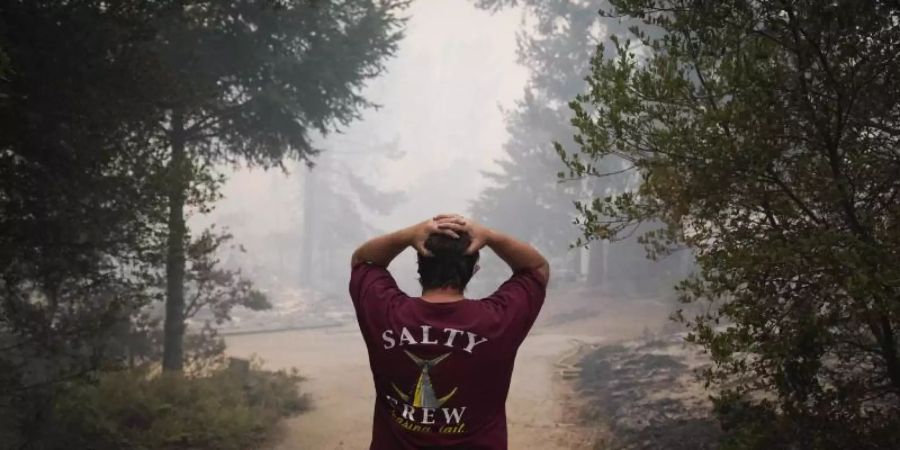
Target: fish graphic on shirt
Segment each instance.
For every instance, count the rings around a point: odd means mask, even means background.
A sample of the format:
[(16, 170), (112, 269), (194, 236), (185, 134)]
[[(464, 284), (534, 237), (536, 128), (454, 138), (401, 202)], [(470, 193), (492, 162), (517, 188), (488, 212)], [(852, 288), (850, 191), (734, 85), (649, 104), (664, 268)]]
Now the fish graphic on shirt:
[(456, 393), (457, 387), (445, 396), (438, 398), (431, 381), (430, 374), (430, 370), (450, 355), (449, 352), (432, 359), (424, 359), (404, 349), (405, 354), (419, 367), (420, 373), (416, 383), (411, 394), (406, 394), (394, 384), (392, 382), (392, 387), (403, 400), (408, 403), (412, 400), (411, 405), (415, 407), (430, 408), (437, 408), (442, 406)]

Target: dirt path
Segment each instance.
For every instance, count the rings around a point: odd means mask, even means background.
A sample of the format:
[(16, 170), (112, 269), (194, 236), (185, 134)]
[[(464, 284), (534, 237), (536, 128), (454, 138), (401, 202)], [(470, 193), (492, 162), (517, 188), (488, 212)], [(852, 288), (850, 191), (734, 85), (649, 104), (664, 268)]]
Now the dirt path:
[[(374, 394), (364, 344), (355, 326), (333, 328), (234, 337), (228, 338), (229, 354), (237, 356), (248, 356), (255, 353), (271, 368), (298, 367), (309, 380), (302, 385), (313, 398), (313, 410), (285, 422), (281, 443), (275, 450), (304, 450), (365, 449), (369, 442)], [(580, 342), (600, 342), (602, 338), (559, 333), (537, 329), (528, 337), (519, 351), (507, 405), (510, 449), (573, 450), (589, 448), (586, 439), (578, 428), (566, 423), (565, 384), (560, 382), (557, 363)]]

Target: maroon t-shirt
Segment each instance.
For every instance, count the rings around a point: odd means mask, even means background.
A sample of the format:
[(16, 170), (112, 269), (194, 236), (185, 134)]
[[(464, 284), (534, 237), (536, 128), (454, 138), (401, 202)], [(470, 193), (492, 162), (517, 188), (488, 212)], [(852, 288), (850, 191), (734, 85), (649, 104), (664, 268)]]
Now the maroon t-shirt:
[(376, 392), (371, 450), (389, 450), (435, 448), (454, 448), (470, 450), (507, 449), (505, 404), (517, 350), (537, 317), (544, 300), (546, 286), (533, 268), (517, 271), (491, 295), (479, 300), (464, 300), (448, 303), (430, 303), (418, 297), (410, 297), (400, 290), (388, 270), (373, 264), (359, 263), (353, 267), (349, 288), (363, 338), (367, 346)]

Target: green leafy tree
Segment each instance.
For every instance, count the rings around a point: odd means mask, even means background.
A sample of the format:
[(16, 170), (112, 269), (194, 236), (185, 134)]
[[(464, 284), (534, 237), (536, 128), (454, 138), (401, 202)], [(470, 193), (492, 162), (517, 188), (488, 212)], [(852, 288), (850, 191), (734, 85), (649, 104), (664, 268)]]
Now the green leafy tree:
[[(26, 449), (54, 430), (49, 419), (53, 399), (73, 383), (85, 381), (99, 370), (119, 369), (136, 348), (150, 354), (155, 323), (146, 310), (164, 294), (157, 289), (159, 268), (168, 265), (170, 290), (181, 302), (173, 329), (182, 333), (172, 340), (181, 356), (185, 317), (199, 310), (195, 319), (209, 324), (224, 319), (233, 306), (262, 307), (265, 300), (238, 274), (220, 269), (211, 258), (221, 239), (204, 234), (191, 240), (183, 221), (187, 207), (205, 211), (218, 196), (217, 188), (223, 179), (212, 169), (221, 161), (240, 161), (274, 167), (287, 155), (304, 159), (313, 154), (309, 135), (326, 132), (351, 119), (368, 103), (357, 94), (365, 80), (379, 74), (382, 58), (393, 51), (401, 21), (393, 15), (405, 2), (314, 2), (260, 1), (230, 2), (14, 0), (0, 4), (0, 441)], [(214, 337), (206, 326), (199, 332), (197, 351), (216, 350)], [(172, 279), (180, 279), (181, 289), (172, 288)], [(181, 368), (180, 359), (168, 368)]]
[(145, 116), (153, 101), (132, 85), (153, 83), (145, 67), (144, 54), (131, 46), (149, 33), (146, 23), (120, 11), (100, 7), (108, 2), (9, 1), (0, 5), (0, 180), (0, 443), (28, 442), (45, 432), (46, 412), (58, 386), (110, 365), (117, 350), (116, 340), (133, 315), (156, 298), (148, 290), (164, 233), (165, 206), (159, 202), (162, 154), (139, 137), (147, 131)]
[[(266, 310), (272, 307), (265, 293), (256, 288), (253, 282), (242, 274), (240, 269), (231, 269), (224, 267), (219, 258), (224, 247), (232, 241), (233, 237), (230, 233), (216, 230), (214, 225), (202, 231), (186, 248), (186, 263), (185, 288), (186, 300), (182, 314), (185, 320), (195, 324), (196, 328), (185, 336), (185, 362), (195, 373), (224, 364), (225, 343), (218, 332), (218, 327), (232, 320), (232, 314), (236, 307), (254, 311)], [(127, 355), (129, 366), (133, 368), (148, 362), (158, 362), (161, 358), (161, 344), (163, 335), (158, 314), (151, 308), (146, 308), (132, 317), (129, 335), (122, 342), (122, 352)], [(166, 281), (164, 272), (158, 269), (151, 275), (152, 281), (150, 290), (163, 290)], [(230, 244), (231, 251), (245, 252), (242, 246)]]
[(578, 204), (585, 239), (616, 237), (640, 222), (659, 221), (662, 225), (642, 235), (652, 253), (659, 255), (685, 243), (694, 251), (700, 273), (680, 284), (681, 299), (702, 312), (681, 317), (692, 328), (688, 340), (706, 347), (715, 363), (704, 376), (716, 390), (728, 448), (898, 448), (900, 410), (900, 364), (897, 341), (900, 324), (900, 115), (900, 6), (895, 2), (823, 1), (678, 1), (616, 0), (614, 14), (643, 20), (644, 26), (632, 28), (633, 40), (614, 40), (612, 58), (599, 49), (588, 80), (589, 89), (572, 103), (578, 151), (557, 147), (571, 177), (587, 175), (593, 162), (613, 154), (630, 162), (641, 179), (636, 189)]
[(235, 270), (222, 267), (218, 258), (221, 247), (231, 241), (233, 237), (229, 232), (217, 232), (213, 227), (205, 230), (192, 241), (186, 250), (187, 259), (186, 274), (186, 300), (182, 314), (185, 320), (193, 320), (201, 325), (200, 331), (186, 335), (186, 362), (196, 370), (222, 363), (224, 357), (225, 343), (218, 333), (216, 327), (232, 319), (232, 311), (239, 307), (254, 311), (269, 310), (272, 306), (263, 292), (255, 288), (253, 282), (242, 275), (239, 269)]
[(370, 105), (359, 93), (365, 81), (381, 73), (383, 59), (395, 50), (402, 21), (396, 14), (407, 2), (400, 0), (352, 0), (325, 2), (297, 0), (234, 0), (220, 2), (173, 0), (153, 3), (152, 19), (158, 26), (157, 34), (145, 46), (157, 59), (157, 77), (170, 81), (157, 92), (159, 133), (153, 139), (167, 150), (168, 224), (166, 271), (167, 282), (163, 369), (180, 372), (183, 364), (185, 253), (188, 231), (184, 220), (187, 205), (205, 209), (215, 197), (215, 181), (206, 168), (222, 162), (243, 161), (251, 165), (280, 166), (285, 157), (307, 160), (316, 153), (309, 133), (325, 133), (356, 118), (359, 110)]

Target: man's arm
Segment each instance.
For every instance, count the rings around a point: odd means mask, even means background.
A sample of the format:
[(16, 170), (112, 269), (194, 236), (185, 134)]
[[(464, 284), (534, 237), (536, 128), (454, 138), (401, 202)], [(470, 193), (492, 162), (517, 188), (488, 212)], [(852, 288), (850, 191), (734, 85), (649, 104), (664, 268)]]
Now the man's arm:
[(487, 234), (486, 245), (494, 251), (503, 261), (507, 263), (514, 272), (523, 269), (535, 269), (545, 286), (549, 280), (550, 272), (549, 263), (535, 248), (528, 244), (496, 230), (486, 229)]
[(366, 242), (353, 252), (351, 259), (351, 267), (361, 262), (367, 261), (382, 267), (387, 267), (393, 259), (412, 243), (411, 228), (405, 228), (394, 232), (374, 238)]
[(409, 246), (413, 246), (420, 253), (424, 255), (430, 255), (424, 244), (429, 235), (433, 233), (443, 233), (455, 238), (460, 237), (453, 230), (441, 228), (440, 224), (445, 220), (431, 219), (372, 239), (366, 242), (353, 252), (351, 259), (351, 267), (361, 262), (367, 261), (382, 267), (387, 267), (393, 259)]
[(507, 263), (514, 272), (523, 269), (535, 269), (546, 286), (549, 279), (550, 271), (548, 261), (535, 249), (530, 245), (498, 231), (483, 226), (474, 221), (455, 214), (443, 214), (435, 217), (439, 228), (466, 232), (472, 237), (472, 244), (466, 251), (470, 254), (485, 246), (489, 247), (503, 260)]

